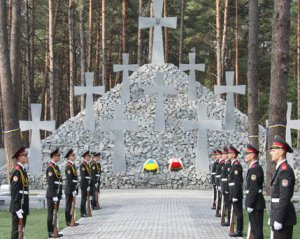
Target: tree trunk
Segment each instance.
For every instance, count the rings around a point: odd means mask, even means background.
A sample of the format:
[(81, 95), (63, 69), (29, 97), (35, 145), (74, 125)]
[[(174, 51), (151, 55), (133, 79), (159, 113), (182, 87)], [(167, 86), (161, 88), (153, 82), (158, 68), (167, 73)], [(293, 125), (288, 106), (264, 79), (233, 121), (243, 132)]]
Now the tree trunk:
[(224, 13), (223, 31), (222, 38), (221, 55), (221, 81), (223, 81), (224, 74), (225, 70), (225, 54), (226, 46), (227, 30), (228, 14), (228, 10), (229, 0), (225, 0)]
[(109, 88), (107, 65), (107, 53), (106, 34), (106, 20), (107, 4), (107, 0), (102, 0), (102, 85), (105, 86), (106, 90), (110, 89)]
[[(169, 45), (168, 28), (166, 27), (164, 27), (164, 48), (165, 62), (168, 63), (169, 53)], [(163, 16), (166, 17), (167, 17), (167, 0), (164, 0), (164, 7)]]
[[(96, 28), (96, 47), (95, 52), (96, 50), (95, 59), (95, 85), (97, 85), (97, 86), (101, 84), (100, 81), (100, 54), (101, 34), (100, 29), (101, 19), (101, 15), (97, 14), (96, 16), (97, 21)], [(99, 14), (101, 11), (101, 7), (100, 3), (97, 3), (97, 10), (96, 10)]]
[[(298, 0), (298, 12), (297, 19), (298, 17), (297, 24), (297, 88), (298, 96), (297, 100), (298, 104), (297, 110), (298, 114), (298, 119), (300, 119), (300, 0)], [(298, 131), (297, 138), (297, 146), (299, 149), (300, 145), (300, 131)]]
[(19, 120), (15, 105), (13, 92), (13, 88), (11, 72), (9, 56), (9, 48), (8, 41), (6, 7), (6, 1), (0, 1), (0, 69), (1, 91), (2, 102), (4, 129), (4, 141), (6, 157), (7, 164), (8, 174), (10, 174), (14, 167), (14, 162), (11, 158), (17, 149), (22, 144), (20, 134), (19, 124)]
[[(238, 27), (238, 20), (239, 22), (238, 15), (238, 0), (235, 0), (235, 81), (236, 85), (239, 85), (239, 45), (238, 38), (239, 34)], [(239, 108), (239, 94), (236, 94), (235, 97), (235, 104), (236, 108)]]
[(123, 53), (127, 53), (128, 52), (127, 47), (127, 34), (126, 30), (127, 24), (127, 0), (122, 0), (122, 51)]
[(50, 90), (49, 94), (50, 102), (50, 120), (55, 120), (55, 100), (54, 81), (54, 48), (53, 29), (53, 4), (52, 0), (49, 0), (49, 82)]
[[(152, 60), (152, 56), (153, 40), (153, 31), (154, 31), (153, 27), (150, 27), (149, 34), (149, 47), (148, 60), (150, 64)], [(153, 17), (154, 13), (153, 15), (153, 0), (150, 0), (150, 17)]]
[[(85, 43), (84, 24), (84, 1), (81, 0), (81, 2), (79, 8), (80, 27), (80, 72), (81, 86), (84, 86), (85, 84), (85, 66), (86, 62), (85, 49)], [(85, 106), (85, 96), (83, 95), (81, 95), (81, 100), (80, 107), (81, 111), (84, 110)]]
[(20, 51), (20, 35), (21, 29), (20, 25), (21, 17), (21, 2), (18, 0), (12, 0), (11, 4), (11, 21), (10, 54), (10, 61), (12, 77), (13, 87), (14, 91), (14, 95), (16, 98), (15, 102), (16, 106), (16, 110), (19, 114), (19, 118), (23, 114), (20, 114), (22, 111), (20, 106), (22, 102), (20, 97), (16, 97), (20, 95), (22, 90), (22, 86), (20, 71), (20, 60), (21, 56)]
[(217, 85), (221, 85), (222, 77), (221, 60), (221, 46), (220, 21), (220, 0), (216, 0), (216, 52), (217, 76)]
[(87, 65), (88, 71), (92, 71), (92, 49), (93, 41), (92, 43), (93, 26), (93, 0), (89, 0), (89, 16), (88, 33), (88, 46), (87, 61)]
[[(142, 35), (142, 31), (140, 30), (138, 30), (138, 48), (137, 59), (137, 63), (140, 67), (143, 63), (142, 57), (143, 50), (143, 46), (142, 42), (143, 40)], [(143, 0), (139, 0), (139, 16), (142, 16), (143, 2)]]
[[(289, 46), (290, 24), (290, 0), (285, 1), (279, 0), (274, 0), (274, 10), (272, 22), (272, 45), (271, 76), (270, 94), (269, 103), (269, 119), (268, 142), (268, 149), (273, 142), (273, 140), (275, 135), (279, 135), (285, 138), (285, 128), (280, 125), (286, 125), (287, 99), (287, 93), (289, 66)], [(267, 192), (270, 193), (270, 188), (271, 178), (273, 170), (273, 166), (269, 152), (267, 152)]]
[(74, 56), (74, 9), (73, 0), (69, 0), (68, 17), (68, 21), (69, 41), (69, 88), (69, 105), (70, 117), (74, 117), (74, 82), (75, 76), (74, 71), (75, 73), (74, 65), (75, 61), (73, 60), (75, 59)]
[(258, 0), (249, 0), (249, 33), (248, 56), (248, 69), (247, 73), (248, 85), (248, 139), (251, 144), (258, 148), (259, 147), (258, 140), (259, 129), (258, 128), (258, 37), (259, 19)]
[(180, 11), (180, 28), (179, 45), (179, 64), (181, 64), (183, 59), (183, 44), (184, 38), (183, 40), (184, 24), (184, 16), (185, 4), (185, 0), (181, 0)]

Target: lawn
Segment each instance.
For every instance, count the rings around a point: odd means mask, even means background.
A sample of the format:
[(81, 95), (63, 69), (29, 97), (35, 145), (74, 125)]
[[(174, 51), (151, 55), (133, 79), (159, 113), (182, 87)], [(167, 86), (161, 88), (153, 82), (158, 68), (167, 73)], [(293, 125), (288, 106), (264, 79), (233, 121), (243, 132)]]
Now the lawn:
[[(33, 239), (44, 239), (48, 238), (47, 231), (46, 221), (47, 215), (47, 210), (45, 209), (31, 209), (30, 211), (30, 215), (27, 217), (26, 230), (25, 232), (26, 238)], [(0, 239), (9, 239), (11, 235), (11, 215), (8, 211), (0, 210)], [(58, 215), (59, 213), (59, 228), (61, 229), (66, 227), (65, 220), (64, 209), (60, 209)], [(78, 220), (80, 214), (78, 209), (76, 212), (76, 220)]]
[[(270, 230), (271, 230), (267, 223), (268, 223), (269, 216), (265, 210), (264, 219), (264, 238), (270, 238)], [(243, 232), (244, 238), (246, 238), (248, 229), (249, 218), (248, 217), (248, 213), (245, 209), (244, 212), (244, 234)], [(297, 214), (297, 218), (298, 222), (296, 226), (294, 226), (294, 228), (293, 232), (294, 238), (296, 238), (295, 235), (300, 235), (300, 222), (299, 224), (300, 216), (300, 211), (298, 211)]]

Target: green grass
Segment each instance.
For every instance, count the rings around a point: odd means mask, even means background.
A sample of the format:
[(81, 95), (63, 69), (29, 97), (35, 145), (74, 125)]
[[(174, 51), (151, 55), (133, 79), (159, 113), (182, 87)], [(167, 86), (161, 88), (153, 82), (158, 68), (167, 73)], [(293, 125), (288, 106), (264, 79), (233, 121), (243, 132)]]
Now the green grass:
[[(26, 234), (26, 238), (33, 239), (44, 239), (48, 238), (47, 229), (47, 210), (45, 209), (31, 209), (30, 212), (29, 216), (27, 218), (25, 236)], [(11, 215), (8, 211), (0, 210), (0, 239), (9, 239), (11, 235)], [(60, 209), (58, 213), (59, 223), (59, 228), (60, 230), (66, 227), (64, 209)], [(76, 210), (76, 220), (78, 220), (80, 214), (79, 210)]]
[[(264, 217), (264, 238), (270, 238), (270, 230), (271, 230), (267, 223), (268, 223), (269, 216), (265, 210)], [(249, 220), (248, 213), (245, 209), (244, 212), (244, 231), (243, 236), (245, 237), (247, 236), (248, 226)], [(293, 234), (295, 238), (295, 235), (299, 235), (300, 233), (300, 228), (298, 223), (297, 225), (295, 225), (293, 229)], [(297, 214), (297, 219), (300, 220), (300, 211), (298, 211)]]

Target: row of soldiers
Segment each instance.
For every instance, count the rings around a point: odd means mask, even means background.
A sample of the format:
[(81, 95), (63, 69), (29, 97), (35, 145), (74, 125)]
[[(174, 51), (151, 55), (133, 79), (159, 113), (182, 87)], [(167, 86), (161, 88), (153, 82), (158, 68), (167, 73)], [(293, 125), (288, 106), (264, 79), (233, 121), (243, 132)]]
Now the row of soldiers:
[[(234, 237), (242, 237), (243, 231), (243, 169), (238, 157), (240, 153), (233, 145), (222, 150), (217, 149), (211, 154), (214, 161), (211, 172), (214, 194), (212, 210), (216, 210), (216, 217), (221, 217), (221, 226), (230, 226), (229, 236)], [(277, 165), (271, 183), (271, 203), (270, 216), (268, 223), (271, 228), (271, 239), (291, 239), (293, 234), (293, 227), (297, 222), (295, 209), (291, 200), (294, 192), (295, 176), (293, 169), (288, 163), (286, 157), (287, 153), (292, 153), (293, 151), (289, 144), (279, 136), (275, 136), (270, 153), (272, 161)], [(256, 239), (263, 239), (263, 221), (266, 205), (263, 193), (264, 177), (264, 172), (262, 167), (259, 163), (259, 150), (249, 143), (244, 152), (245, 161), (248, 165), (246, 177), (246, 185), (245, 207), (248, 213), (249, 219), (248, 233), (247, 238)], [(234, 224), (236, 216), (236, 231)], [(227, 221), (225, 218), (227, 213)]]
[[(81, 217), (85, 217), (92, 216), (91, 209), (96, 210), (100, 210), (99, 201), (101, 168), (99, 152), (93, 152), (91, 156), (90, 151), (86, 151), (81, 155), (83, 160), (80, 166), (80, 184), (78, 176), (77, 169), (75, 165), (75, 155), (72, 148), (63, 156), (66, 160), (65, 171), (65, 190), (64, 190), (66, 202), (65, 211), (65, 220), (67, 226), (78, 226), (79, 224), (75, 222), (75, 211), (76, 197), (78, 194), (78, 188), (80, 185), (81, 193), (81, 205), (80, 207)], [(28, 162), (28, 153), (23, 145), (17, 151), (12, 158), (18, 161), (10, 178), (11, 192), (11, 198), (10, 211), (12, 214), (12, 228), (11, 239), (21, 239), (25, 238), (25, 228), (27, 216), (29, 213), (29, 189), (27, 172), (25, 166)], [(59, 205), (62, 198), (63, 184), (61, 171), (58, 165), (61, 155), (60, 150), (57, 148), (50, 153), (50, 161), (46, 170), (46, 176), (48, 187), (46, 193), (48, 215), (47, 219), (48, 237), (53, 238), (62, 237), (63, 235), (59, 233), (57, 221), (57, 213), (59, 209)]]

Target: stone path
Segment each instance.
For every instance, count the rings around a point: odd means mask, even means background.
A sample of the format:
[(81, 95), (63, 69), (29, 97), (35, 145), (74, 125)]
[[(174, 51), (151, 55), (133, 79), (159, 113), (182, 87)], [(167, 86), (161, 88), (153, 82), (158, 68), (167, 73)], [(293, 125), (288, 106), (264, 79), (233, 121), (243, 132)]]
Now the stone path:
[(87, 239), (85, 238), (94, 239), (100, 238), (109, 239), (202, 239), (207, 239), (212, 238), (216, 239), (228, 238), (228, 227), (225, 228), (220, 226), (220, 218), (214, 217), (214, 211), (210, 209), (212, 195), (211, 191), (184, 190), (170, 190), (147, 189), (143, 190), (103, 190), (100, 197), (102, 210), (93, 211), (93, 217), (89, 218), (81, 218), (79, 221), (80, 225), (75, 228), (67, 228), (62, 231), (65, 239)]

